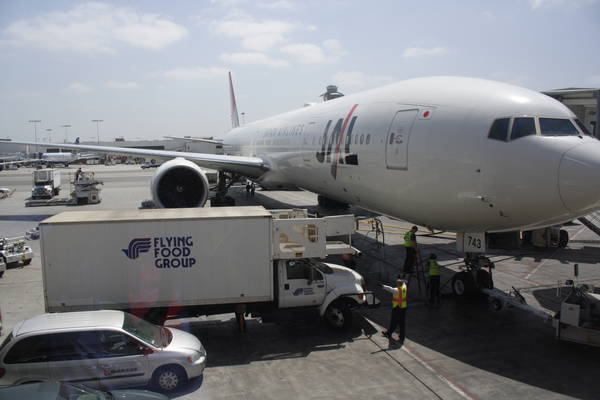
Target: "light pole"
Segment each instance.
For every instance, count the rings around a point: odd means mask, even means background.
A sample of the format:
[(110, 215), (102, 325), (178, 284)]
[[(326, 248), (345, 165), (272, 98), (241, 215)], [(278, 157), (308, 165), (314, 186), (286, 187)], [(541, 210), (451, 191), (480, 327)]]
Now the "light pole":
[(64, 143), (67, 143), (68, 139), (68, 128), (72, 126), (69, 124), (64, 124), (66, 125), (61, 125), (61, 127), (65, 128), (65, 136)]
[(51, 128), (47, 128), (46, 130), (48, 133), (49, 143), (51, 143), (51, 133), (52, 129)]
[(29, 120), (30, 123), (34, 123), (34, 133), (36, 145), (35, 144), (35, 149), (36, 157), (37, 157), (39, 153), (38, 154), (37, 141), (37, 123), (39, 123), (42, 121), (40, 120)]
[(103, 122), (103, 120), (95, 119), (96, 120), (92, 120), (92, 122), (95, 122), (97, 126), (97, 142), (99, 145), (99, 123), (102, 122)]

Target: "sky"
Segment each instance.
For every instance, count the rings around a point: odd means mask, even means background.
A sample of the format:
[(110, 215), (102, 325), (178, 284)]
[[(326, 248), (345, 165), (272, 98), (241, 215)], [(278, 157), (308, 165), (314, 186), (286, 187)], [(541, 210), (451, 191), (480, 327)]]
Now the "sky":
[(176, 1), (130, 0), (112, 2), (1, 0), (0, 11), (0, 138), (34, 140), (34, 124), (29, 120), (42, 120), (37, 125), (38, 140), (49, 139), (56, 143), (80, 137), (82, 141), (96, 140), (98, 119), (101, 140), (126, 139), (160, 139), (165, 135), (221, 136), (231, 128), (227, 71), (232, 71), (239, 111), (247, 123), (300, 107), (307, 102), (316, 102), (329, 84), (337, 84), (341, 92), (348, 94), (414, 77), (438, 75), (472, 76), (506, 82), (536, 90), (545, 90), (568, 87), (600, 87), (600, 0), (481, 0), (477, 1), (381, 0), (377, 1), (307, 0), (180, 0)]

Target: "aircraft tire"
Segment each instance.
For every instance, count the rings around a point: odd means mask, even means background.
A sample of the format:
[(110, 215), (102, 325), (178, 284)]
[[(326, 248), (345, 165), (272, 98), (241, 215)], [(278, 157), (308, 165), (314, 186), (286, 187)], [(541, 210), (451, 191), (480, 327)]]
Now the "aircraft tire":
[(471, 274), (463, 271), (455, 274), (452, 279), (452, 287), (453, 293), (457, 296), (462, 298), (470, 296), (475, 293), (475, 283), (472, 278)]
[(569, 235), (567, 231), (563, 229), (562, 228), (559, 232), (559, 238), (558, 247), (563, 248), (567, 246), (569, 241)]

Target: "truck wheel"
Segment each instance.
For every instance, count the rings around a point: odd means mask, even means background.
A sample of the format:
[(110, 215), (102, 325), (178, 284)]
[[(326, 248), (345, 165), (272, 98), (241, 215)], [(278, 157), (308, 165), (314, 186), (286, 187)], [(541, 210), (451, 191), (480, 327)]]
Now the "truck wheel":
[(569, 235), (567, 231), (563, 229), (562, 228), (559, 232), (559, 238), (558, 247), (562, 247), (560, 248), (566, 247), (569, 241)]
[(468, 273), (463, 271), (455, 274), (452, 279), (452, 289), (454, 294), (460, 297), (466, 297), (471, 295), (475, 292), (475, 287), (472, 276)]
[(153, 375), (152, 380), (152, 386), (158, 390), (166, 392), (170, 392), (174, 391), (179, 388), (184, 384), (187, 379), (185, 373), (180, 366), (175, 365), (169, 366), (162, 367), (156, 370)]
[(0, 271), (0, 278), (2, 278), (4, 274), (5, 271)]
[(324, 316), (327, 323), (333, 328), (337, 330), (342, 330), (346, 329), (350, 327), (352, 323), (352, 312), (347, 305), (343, 302), (339, 301), (335, 301), (328, 307), (326, 311)]

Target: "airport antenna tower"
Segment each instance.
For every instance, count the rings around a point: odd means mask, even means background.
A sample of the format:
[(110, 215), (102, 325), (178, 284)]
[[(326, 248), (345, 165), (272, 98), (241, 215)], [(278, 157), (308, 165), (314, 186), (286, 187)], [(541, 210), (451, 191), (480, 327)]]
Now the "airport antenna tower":
[(35, 151), (36, 155), (38, 155), (37, 138), (37, 123), (43, 122), (40, 120), (29, 120), (30, 123), (34, 123), (34, 136), (36, 145), (35, 146)]
[(70, 124), (64, 124), (66, 125), (61, 125), (61, 127), (65, 128), (65, 134), (64, 143), (67, 143), (68, 141), (68, 128), (72, 127), (71, 126)]
[(99, 136), (99, 123), (102, 122), (103, 122), (103, 120), (97, 119), (91, 121), (94, 122), (95, 122), (97, 126), (97, 141), (98, 145), (100, 143)]

